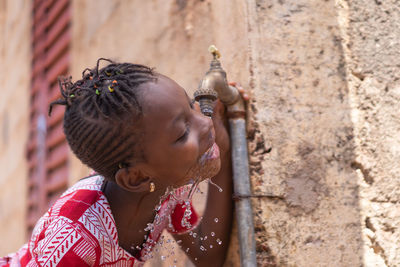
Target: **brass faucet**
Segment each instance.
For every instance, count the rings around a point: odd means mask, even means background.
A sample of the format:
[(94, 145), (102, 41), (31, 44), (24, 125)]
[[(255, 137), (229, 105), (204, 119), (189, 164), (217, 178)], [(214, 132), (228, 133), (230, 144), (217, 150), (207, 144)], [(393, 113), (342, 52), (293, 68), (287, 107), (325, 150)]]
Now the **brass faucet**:
[(210, 68), (205, 75), (200, 84), (197, 91), (195, 91), (194, 96), (195, 100), (199, 102), (201, 110), (204, 115), (211, 116), (213, 112), (214, 103), (217, 98), (228, 107), (228, 116), (233, 117), (244, 115), (245, 113), (244, 103), (236, 87), (228, 85), (226, 73), (222, 67), (219, 59), (221, 55), (217, 48), (213, 45), (211, 45), (208, 50), (214, 56), (210, 64)]

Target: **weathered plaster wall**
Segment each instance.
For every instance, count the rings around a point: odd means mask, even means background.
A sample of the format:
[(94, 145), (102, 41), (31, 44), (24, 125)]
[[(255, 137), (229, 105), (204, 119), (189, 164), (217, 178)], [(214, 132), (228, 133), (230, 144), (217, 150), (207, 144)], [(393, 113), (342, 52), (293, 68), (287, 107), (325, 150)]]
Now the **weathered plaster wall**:
[(258, 33), (250, 35), (252, 47), (252, 62), (254, 77), (252, 88), (253, 97), (251, 108), (250, 146), (252, 165), (252, 180), (255, 194), (268, 195), (254, 200), (259, 262), (262, 266), (270, 265), (287, 266), (361, 266), (363, 261), (359, 193), (356, 173), (351, 164), (355, 159), (354, 150), (355, 144), (354, 131), (349, 100), (349, 92), (339, 25), (333, 1), (260, 1), (249, 1), (249, 19), (251, 30)]
[(400, 7), (398, 1), (375, 1), (357, 0), (355, 1), (338, 1), (339, 20), (341, 24), (349, 87), (356, 146), (355, 155), (353, 166), (357, 171), (359, 177), (361, 205), (361, 217), (364, 245), (364, 260), (367, 266), (400, 266), (400, 260), (400, 156), (400, 116), (399, 111), (400, 89), (400, 67), (399, 63), (400, 53)]
[(0, 86), (1, 90), (0, 105), (0, 220), (0, 256), (16, 250), (26, 242), (25, 223), (27, 165), (25, 159), (25, 149), (29, 128), (29, 103), (30, 69), (30, 0), (1, 0), (0, 5)]

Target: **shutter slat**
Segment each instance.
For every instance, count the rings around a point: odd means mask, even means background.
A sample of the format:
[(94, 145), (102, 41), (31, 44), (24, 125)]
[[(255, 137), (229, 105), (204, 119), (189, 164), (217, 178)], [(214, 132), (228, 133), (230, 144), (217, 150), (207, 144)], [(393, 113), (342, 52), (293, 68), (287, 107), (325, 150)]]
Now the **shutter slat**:
[(59, 106), (54, 106), (53, 109), (51, 116), (51, 117), (48, 118), (48, 125), (51, 126), (52, 126), (58, 123), (63, 119), (64, 113), (64, 108)]
[(54, 3), (53, 7), (52, 5), (47, 16), (47, 26), (48, 26), (52, 25), (59, 16), (62, 11), (68, 6), (69, 2), (69, 0), (58, 0)]
[(68, 70), (69, 62), (70, 56), (69, 58), (69, 53), (66, 53), (60, 57), (52, 67), (48, 70), (47, 77), (49, 84), (52, 84), (56, 82), (57, 82), (58, 75), (59, 76), (66, 73)]
[(57, 169), (56, 171), (53, 171), (48, 180), (49, 180), (46, 184), (46, 188), (48, 192), (53, 193), (59, 191), (63, 189), (67, 186), (67, 180), (68, 170), (66, 165), (62, 167)]
[[(30, 110), (30, 124), (29, 140), (26, 147), (26, 153), (29, 177), (27, 182), (28, 190), (27, 213), (27, 230), (31, 231), (39, 218), (48, 207), (50, 203), (54, 202), (66, 187), (68, 182), (68, 148), (62, 128), (62, 121), (64, 109), (56, 106), (51, 117), (47, 116), (48, 103), (58, 98), (60, 94), (56, 82), (58, 76), (67, 73), (69, 65), (69, 45), (71, 41), (70, 24), (70, 0), (33, 0), (31, 37), (32, 46), (32, 60)], [(37, 121), (40, 116), (45, 116), (47, 129), (45, 142), (38, 143), (37, 136)], [(41, 151), (45, 153), (37, 153)]]
[(70, 13), (68, 9), (66, 11), (62, 13), (62, 14), (53, 25), (52, 24), (50, 29), (49, 29), (46, 41), (46, 47), (48, 47), (53, 44), (53, 43), (60, 33), (69, 25), (70, 19)]
[(52, 170), (64, 163), (66, 163), (68, 156), (68, 147), (66, 143), (54, 148), (51, 152), (48, 153), (48, 157), (46, 163), (46, 169), (48, 170)]
[(60, 125), (56, 125), (59, 127), (55, 127), (52, 131), (50, 131), (47, 137), (46, 144), (47, 147), (50, 148), (54, 147), (65, 141), (65, 137), (62, 126)]
[(61, 55), (61, 53), (67, 49), (71, 40), (70, 32), (69, 31), (65, 31), (57, 40), (51, 47), (48, 51), (46, 59), (46, 66), (48, 66), (52, 65), (57, 58)]
[(54, 101), (62, 97), (61, 96), (61, 95), (58, 82), (56, 84), (55, 82), (49, 91), (48, 104), (49, 104)]

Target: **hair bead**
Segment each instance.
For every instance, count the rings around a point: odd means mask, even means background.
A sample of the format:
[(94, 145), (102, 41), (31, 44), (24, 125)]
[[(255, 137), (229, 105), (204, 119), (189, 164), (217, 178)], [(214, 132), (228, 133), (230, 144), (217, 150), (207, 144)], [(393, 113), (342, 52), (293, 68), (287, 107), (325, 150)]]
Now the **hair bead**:
[(100, 95), (100, 92), (97, 88), (96, 91), (96, 95)]
[(108, 86), (108, 89), (111, 93), (114, 92), (114, 88), (112, 86)]

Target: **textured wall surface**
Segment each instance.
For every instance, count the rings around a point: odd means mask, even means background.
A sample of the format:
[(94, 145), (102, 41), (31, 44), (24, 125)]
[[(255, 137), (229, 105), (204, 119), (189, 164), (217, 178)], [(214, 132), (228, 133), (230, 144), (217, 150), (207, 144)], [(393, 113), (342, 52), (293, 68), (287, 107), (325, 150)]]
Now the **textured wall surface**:
[(26, 241), (25, 224), (27, 162), (25, 160), (25, 149), (29, 128), (29, 97), (30, 75), (30, 1), (20, 0), (15, 1), (1, 0), (0, 5), (0, 86), (1, 90), (0, 105), (0, 220), (0, 256), (15, 251)]
[(399, 111), (400, 89), (400, 66), (399, 62), (400, 54), (400, 6), (398, 1), (373, 1), (358, 0), (354, 1), (338, 1), (338, 12), (341, 25), (346, 63), (347, 79), (350, 91), (350, 98), (354, 128), (356, 147), (353, 165), (359, 175), (359, 185), (362, 229), (364, 244), (364, 261), (367, 266), (400, 266), (400, 163), (400, 116)]
[(252, 180), (255, 193), (269, 196), (254, 200), (259, 262), (262, 266), (270, 265), (289, 266), (362, 266), (362, 240), (359, 195), (356, 172), (351, 164), (355, 159), (354, 149), (355, 145), (354, 126), (350, 116), (351, 112), (344, 57), (336, 11), (333, 1), (260, 1), (250, 7), (249, 19), (252, 30), (257, 32), (251, 36), (254, 82), (252, 86), (253, 98), (251, 106), (251, 122), (249, 135), (252, 166)]

